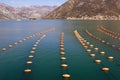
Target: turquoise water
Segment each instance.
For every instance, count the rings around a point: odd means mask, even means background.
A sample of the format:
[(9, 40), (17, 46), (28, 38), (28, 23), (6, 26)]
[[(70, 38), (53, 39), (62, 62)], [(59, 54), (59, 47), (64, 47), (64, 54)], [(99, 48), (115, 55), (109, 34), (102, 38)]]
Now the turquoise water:
[[(101, 25), (112, 31), (116, 32), (120, 32), (120, 21), (82, 21), (52, 20), (38, 20), (34, 21), (0, 21), (0, 49), (4, 48), (3, 47), (7, 48), (7, 51), (5, 52), (0, 51), (0, 80), (65, 80), (61, 77), (64, 71), (61, 69), (60, 64), (61, 66), (59, 44), (60, 35), (63, 31), (65, 34), (64, 42), (65, 50), (65, 55), (67, 59), (68, 68), (67, 73), (69, 73), (71, 76), (70, 80), (90, 80), (88, 79), (95, 80), (120, 80), (120, 52), (98, 41), (97, 41), (85, 33), (84, 30), (87, 29), (93, 33), (95, 35), (103, 39), (120, 47), (119, 42), (120, 44), (120, 41), (111, 38), (96, 31), (98, 25)], [(73, 32), (73, 31), (77, 29), (81, 36), (88, 40), (89, 41), (94, 45), (99, 48), (100, 51), (104, 51), (107, 53), (103, 56), (102, 57), (99, 53), (92, 50), (92, 53), (96, 53), (96, 57), (94, 58), (89, 57), (89, 55), (78, 41)], [(55, 31), (47, 32), (45, 37), (36, 48), (37, 48), (35, 54), (34, 53), (34, 58), (30, 59), (28, 57), (30, 54), (31, 49), (33, 46), (36, 40), (38, 40), (41, 36), (42, 38), (42, 34), (36, 37), (31, 38), (31, 39), (21, 43), (16, 46), (12, 46), (14, 47), (10, 49), (8, 47), (9, 44), (14, 44), (14, 42), (18, 42), (20, 40), (25, 38), (30, 35), (34, 34), (38, 32), (41, 32), (50, 28), (55, 28)], [(110, 71), (106, 73), (106, 72), (101, 71), (102, 66), (103, 67), (109, 67)], [(107, 56), (109, 56), (110, 55), (115, 57), (114, 61), (108, 61)], [(102, 64), (97, 64), (93, 61), (96, 59), (100, 59), (102, 60)], [(29, 68), (33, 71), (30, 73), (26, 73), (25, 74), (24, 69)], [(26, 64), (26, 61), (30, 61), (29, 60), (33, 62), (33, 64), (29, 65)]]

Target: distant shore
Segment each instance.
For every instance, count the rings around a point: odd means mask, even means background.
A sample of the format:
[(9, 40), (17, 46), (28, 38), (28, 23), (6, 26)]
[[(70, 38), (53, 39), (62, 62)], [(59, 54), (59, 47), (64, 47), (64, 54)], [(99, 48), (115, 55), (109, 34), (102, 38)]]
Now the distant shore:
[(68, 17), (65, 19), (70, 20), (120, 20), (120, 16), (104, 16), (98, 15), (96, 16), (91, 16), (93, 17), (85, 16), (80, 17), (82, 18), (70, 17)]

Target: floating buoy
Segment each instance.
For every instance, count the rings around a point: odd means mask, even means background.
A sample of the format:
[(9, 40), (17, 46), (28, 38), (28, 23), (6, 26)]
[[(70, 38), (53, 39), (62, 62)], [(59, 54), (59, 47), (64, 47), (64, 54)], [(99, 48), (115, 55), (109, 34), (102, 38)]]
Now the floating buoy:
[(25, 41), (27, 39), (22, 39)]
[(30, 53), (35, 53), (35, 51), (30, 51)]
[(87, 42), (85, 39), (84, 42)]
[(35, 42), (36, 45), (40, 43), (39, 42)]
[(62, 55), (66, 54), (64, 52), (60, 52), (61, 56)]
[(21, 40), (18, 42), (21, 43), (23, 41)]
[(31, 55), (27, 57), (32, 58), (35, 57)]
[(69, 66), (66, 64), (61, 64), (62, 69), (63, 68), (67, 68)]
[(64, 48), (60, 48), (60, 50), (64, 50)]
[(87, 47), (89, 46), (84, 46), (85, 49), (89, 48)]
[(90, 57), (95, 57), (95, 54), (90, 54)]
[(12, 48), (12, 45), (7, 46), (10, 48)]
[(37, 42), (40, 42), (40, 40), (37, 40)]
[(89, 49), (87, 49), (87, 52), (91, 52), (91, 50)]
[(98, 51), (98, 48), (94, 48), (95, 51)]
[(106, 53), (103, 51), (99, 53), (102, 55), (104, 55)]
[(60, 60), (64, 60), (62, 61), (66, 60), (66, 57), (61, 57)]
[(13, 44), (17, 45), (19, 43), (16, 42)]
[(35, 44), (32, 46), (37, 47), (37, 45)]
[(36, 47), (33, 47), (32, 50), (36, 50)]
[(113, 56), (109, 56), (108, 58), (109, 60), (113, 60), (115, 58)]
[(90, 46), (91, 48), (95, 46), (91, 44)]
[(31, 69), (25, 69), (24, 72), (28, 73), (32, 71)]
[(32, 61), (27, 61), (26, 64), (32, 64)]
[(101, 63), (101, 60), (95, 60), (96, 63)]
[(34, 36), (29, 36), (31, 38)]
[(2, 51), (6, 51), (7, 49), (6, 48), (2, 48)]
[(61, 48), (64, 48), (64, 45), (60, 45)]
[(101, 71), (105, 71), (106, 72), (110, 70), (110, 69), (106, 67), (101, 69), (103, 70)]
[(104, 39), (103, 41), (102, 39), (102, 43), (105, 43)]
[(87, 45), (91, 44), (89, 43), (91, 42), (86, 42)]
[(87, 44), (83, 43), (81, 44), (84, 46)]
[(62, 77), (67, 79), (71, 77), (70, 76), (69, 74), (63, 74)]

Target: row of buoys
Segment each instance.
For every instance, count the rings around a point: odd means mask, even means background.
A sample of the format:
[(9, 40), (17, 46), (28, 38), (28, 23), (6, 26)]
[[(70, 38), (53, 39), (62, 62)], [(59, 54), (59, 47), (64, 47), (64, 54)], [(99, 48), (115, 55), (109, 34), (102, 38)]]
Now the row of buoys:
[[(12, 48), (14, 46), (18, 45), (18, 44), (30, 39), (34, 37), (36, 37), (42, 34), (44, 34), (48, 32), (56, 30), (54, 29), (56, 28), (52, 28), (45, 30), (46, 31), (36, 33), (32, 35), (28, 36), (27, 37), (23, 39), (18, 41), (19, 42), (14, 42), (13, 46), (12, 44), (8, 45), (8, 48)], [(6, 48), (5, 48), (0, 49), (4, 52), (8, 49)], [(36, 45), (35, 44), (35, 46), (36, 46)]]
[(107, 31), (102, 29), (103, 28), (98, 28), (97, 30), (105, 35), (106, 35), (114, 39), (120, 40), (120, 36), (118, 36), (114, 34), (112, 34), (108, 32)]
[[(110, 56), (108, 57), (108, 60), (113, 60), (114, 58), (113, 56)], [(105, 55), (105, 52), (103, 51), (100, 52), (101, 55)], [(98, 51), (99, 50), (99, 48), (94, 48), (95, 51)], [(94, 54), (90, 54), (91, 57), (95, 56)], [(88, 53), (90, 50), (88, 49)], [(90, 44), (90, 47), (91, 47), (91, 44)], [(102, 40), (104, 42), (104, 40)], [(94, 46), (93, 44), (92, 46)], [(90, 43), (90, 42), (89, 42)], [(108, 43), (108, 42), (107, 42)], [(92, 47), (93, 48), (93, 47)]]
[[(64, 46), (64, 33), (61, 33), (60, 40), (60, 52), (61, 58), (59, 59), (63, 62), (64, 61), (65, 62), (66, 61), (66, 57), (63, 55), (65, 55)], [(70, 78), (70, 74), (66, 73), (63, 73), (62, 75), (63, 79), (67, 79), (68, 80)], [(63, 63), (62, 62), (61, 67), (62, 69), (67, 70), (68, 66), (67, 64)]]
[[(46, 35), (43, 35), (40, 39), (35, 42), (30, 52), (30, 55), (27, 57), (30, 58), (30, 59), (34, 57), (33, 55), (35, 52), (37, 45), (39, 44), (42, 39), (46, 37)], [(27, 68), (27, 69), (24, 70), (25, 73), (29, 73), (33, 70)], [(30, 64), (34, 63), (31, 61), (27, 61), (26, 64), (30, 65)], [(35, 44), (36, 46), (34, 46)]]
[(102, 26), (100, 26), (100, 30), (101, 29), (111, 34), (116, 36), (120, 36), (120, 33), (116, 32), (114, 32)]
[(93, 35), (92, 33), (87, 30), (85, 30), (86, 33), (93, 38), (101, 42), (102, 43), (106, 44), (104, 45), (108, 45), (108, 46), (120, 51), (120, 48), (113, 44), (110, 44), (110, 43), (106, 41), (101, 39), (101, 38), (98, 37)]
[[(95, 45), (90, 44), (91, 43), (86, 41), (88, 40), (86, 40), (79, 34), (77, 30), (75, 30), (74, 33), (77, 38), (83, 46), (84, 47), (86, 49), (86, 47), (85, 47), (84, 46), (86, 46), (87, 46), (87, 48), (87, 50), (86, 51), (88, 52), (86, 53), (91, 53), (90, 55), (90, 57), (95, 57), (96, 55), (92, 53), (91, 52), (91, 50), (90, 48), (89, 50), (88, 47), (89, 45), (90, 47), (91, 48), (92, 47), (93, 48), (95, 49), (93, 50), (98, 51), (98, 48), (94, 48), (94, 46)], [(96, 61), (95, 59), (95, 63), (100, 64), (101, 62), (101, 60), (97, 59)], [(102, 68), (101, 70), (107, 72), (105, 71), (109, 71), (109, 68)], [(106, 53), (103, 51), (101, 51), (100, 54), (103, 55)], [(111, 56), (110, 56), (107, 58), (110, 59), (110, 57), (111, 57), (111, 60), (113, 60), (113, 57)], [(92, 45), (91, 47), (90, 45), (91, 45)]]

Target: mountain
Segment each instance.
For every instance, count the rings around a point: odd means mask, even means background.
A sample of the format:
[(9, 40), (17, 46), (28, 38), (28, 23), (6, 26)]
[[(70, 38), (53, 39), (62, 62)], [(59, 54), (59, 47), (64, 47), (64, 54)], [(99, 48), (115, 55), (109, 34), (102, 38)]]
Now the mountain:
[(13, 19), (11, 20), (22, 19), (40, 19), (46, 15), (50, 12), (54, 10), (56, 7), (57, 6), (36, 6), (36, 5), (25, 7), (16, 8), (3, 3), (0, 3), (0, 20), (9, 20)]
[(1, 3), (0, 4), (0, 19), (14, 19), (14, 17), (18, 17), (18, 16), (14, 14), (14, 8), (5, 4)]
[(48, 14), (45, 18), (48, 19), (66, 19), (70, 17), (77, 18), (93, 17), (99, 16), (100, 18), (107, 17), (105, 16), (110, 17), (112, 16), (112, 18), (117, 17), (120, 15), (120, 4), (119, 6), (120, 0), (68, 0), (68, 1), (59, 7), (57, 8), (52, 12)]

